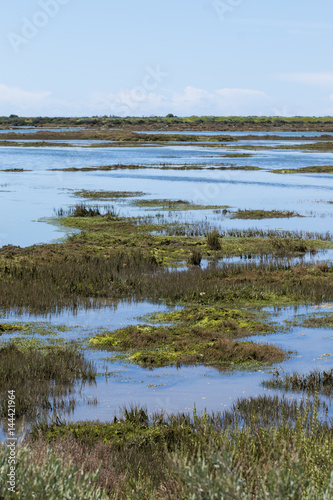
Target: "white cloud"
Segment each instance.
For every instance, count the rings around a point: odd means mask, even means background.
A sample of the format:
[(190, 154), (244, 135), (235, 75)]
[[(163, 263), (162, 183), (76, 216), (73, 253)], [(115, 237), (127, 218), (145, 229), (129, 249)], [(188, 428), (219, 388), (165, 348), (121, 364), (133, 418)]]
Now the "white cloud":
[(42, 92), (30, 91), (24, 90), (18, 87), (10, 87), (0, 83), (0, 98), (1, 114), (5, 114), (25, 112), (33, 113), (33, 110), (40, 108), (47, 103), (47, 99), (52, 93), (47, 91)]
[[(0, 83), (0, 115), (18, 114), (22, 116), (80, 116), (103, 115), (136, 116), (163, 115), (170, 113), (180, 116), (199, 115), (277, 115), (289, 115), (294, 113), (294, 105), (289, 110), (289, 104), (272, 98), (264, 92), (256, 89), (228, 88), (222, 88), (210, 91), (200, 88), (189, 86), (178, 92), (172, 92), (158, 85), (155, 91), (146, 91), (142, 86), (131, 89), (124, 89), (118, 92), (108, 93), (94, 92), (84, 100), (74, 99), (63, 100), (55, 98), (50, 92), (27, 91), (17, 87), (10, 87)], [(330, 99), (326, 98), (326, 107), (330, 108), (333, 98), (333, 93)], [(314, 109), (311, 114), (315, 114)], [(288, 105), (288, 109), (284, 106)]]
[(284, 73), (279, 75), (279, 78), (285, 81), (296, 83), (304, 84), (308, 85), (328, 87), (333, 87), (333, 72), (296, 72), (294, 73)]
[(170, 112), (180, 116), (189, 115), (212, 115), (217, 114), (221, 115), (236, 114), (259, 114), (272, 113), (273, 107), (271, 98), (265, 93), (261, 91), (250, 89), (237, 89), (227, 88), (219, 89), (210, 92), (203, 89), (188, 86), (181, 92), (170, 92), (161, 90), (159, 93), (150, 92), (139, 94), (127, 89), (114, 94), (102, 95), (104, 94), (93, 94), (91, 99), (90, 106), (91, 113), (103, 114), (128, 115), (143, 115), (158, 114), (162, 115)]

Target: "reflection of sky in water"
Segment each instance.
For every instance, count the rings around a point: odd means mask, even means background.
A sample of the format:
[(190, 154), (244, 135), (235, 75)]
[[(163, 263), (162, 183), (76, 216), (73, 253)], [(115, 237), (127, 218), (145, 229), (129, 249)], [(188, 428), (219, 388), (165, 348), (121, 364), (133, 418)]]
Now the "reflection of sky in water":
[[(86, 355), (96, 363), (99, 373), (107, 373), (98, 377), (97, 386), (87, 386), (83, 391), (83, 397), (93, 399), (96, 395), (99, 405), (87, 405), (86, 400), (79, 402), (71, 419), (98, 419), (106, 421), (112, 418), (122, 405), (139, 404), (147, 407), (150, 411), (161, 409), (171, 412), (192, 410), (194, 402), (199, 411), (203, 410), (214, 411), (223, 410), (231, 406), (238, 397), (277, 393), (260, 387), (261, 381), (272, 376), (272, 371), (277, 369), (282, 372), (294, 372), (305, 373), (314, 369), (329, 370), (332, 365), (332, 356), (322, 356), (332, 352), (333, 330), (295, 327), (287, 332), (264, 336), (255, 336), (250, 339), (256, 342), (264, 342), (277, 345), (284, 349), (293, 352), (290, 359), (273, 367), (252, 372), (246, 371), (231, 373), (224, 373), (209, 367), (186, 367), (180, 368), (168, 367), (149, 370), (131, 364), (106, 361), (102, 359), (110, 356), (110, 352), (86, 351)], [(99, 326), (109, 330), (139, 323), (138, 316), (152, 312), (164, 311), (166, 307), (149, 304), (122, 303), (116, 308), (103, 308), (99, 310), (78, 311), (76, 315), (67, 313), (47, 318), (54, 324), (66, 324), (74, 328), (71, 332), (60, 333), (60, 337), (71, 339), (89, 337), (97, 333)], [(287, 319), (293, 319), (295, 315), (329, 311), (332, 306), (327, 304), (326, 308), (301, 307), (295, 308), (290, 307), (267, 311), (277, 314), (271, 319), (280, 323)], [(44, 317), (12, 316), (9, 321), (45, 321)], [(289, 394), (287, 396), (301, 398), (301, 395)]]
[(16, 127), (18, 128), (6, 129), (0, 129), (0, 134), (13, 133), (36, 133), (45, 131), (58, 132), (70, 132), (74, 131), (87, 130), (83, 127), (47, 127), (39, 128), (31, 127), (33, 128), (27, 127)]
[[(193, 212), (182, 215), (183, 219), (211, 220), (221, 228), (246, 228), (251, 227), (322, 232), (330, 231), (332, 210), (327, 201), (332, 200), (332, 176), (323, 174), (279, 175), (265, 171), (209, 171), (141, 170), (126, 170), (87, 172), (53, 172), (48, 169), (122, 164), (153, 165), (161, 163), (180, 165), (188, 164), (212, 166), (220, 164), (259, 166), (268, 169), (333, 164), (333, 153), (307, 153), (295, 151), (259, 151), (249, 158), (222, 158), (228, 149), (205, 148), (197, 146), (169, 146), (167, 147), (86, 149), (82, 148), (0, 148), (0, 170), (11, 168), (23, 168), (33, 171), (20, 173), (0, 172), (0, 211), (7, 216), (2, 217), (0, 223), (0, 245), (17, 244), (22, 246), (49, 241), (62, 235), (63, 231), (45, 223), (33, 222), (43, 217), (52, 217), (54, 208), (65, 207), (76, 202), (68, 191), (77, 189), (143, 191), (151, 198), (163, 198), (191, 200), (206, 205), (228, 205), (236, 209), (268, 209), (292, 210), (308, 216), (304, 218), (262, 220), (255, 221), (229, 220), (210, 212)], [(123, 213), (133, 214), (149, 212), (120, 204)]]

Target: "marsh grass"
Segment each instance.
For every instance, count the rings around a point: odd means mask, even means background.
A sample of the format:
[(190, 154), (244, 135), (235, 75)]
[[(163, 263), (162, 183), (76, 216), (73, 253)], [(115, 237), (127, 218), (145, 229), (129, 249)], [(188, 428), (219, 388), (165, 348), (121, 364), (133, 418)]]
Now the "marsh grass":
[(82, 203), (66, 209), (61, 208), (54, 211), (57, 216), (61, 218), (70, 217), (80, 218), (93, 217), (104, 217), (109, 220), (110, 219), (117, 219), (119, 215), (114, 206), (113, 205), (95, 206), (88, 206)]
[(209, 249), (214, 250), (220, 250), (221, 248), (220, 238), (221, 236), (218, 230), (216, 229), (214, 229), (214, 230), (208, 233), (206, 237), (207, 241), (207, 245)]
[[(293, 239), (298, 240), (324, 241), (329, 242), (333, 241), (332, 234), (328, 232), (324, 233), (319, 233), (303, 231), (298, 231), (272, 230), (274, 229), (265, 230), (254, 227), (255, 228), (239, 229), (232, 228), (228, 229), (220, 229), (219, 232), (221, 236), (240, 238), (262, 238), (269, 239), (273, 238), (286, 239), (290, 240), (291, 245)], [(189, 222), (178, 222), (171, 223), (168, 221), (164, 221), (159, 217), (158, 221), (152, 217), (145, 217), (137, 218), (136, 223), (141, 224), (145, 222), (149, 224), (156, 225), (157, 230), (162, 234), (170, 236), (174, 236), (197, 237), (204, 236), (209, 232), (214, 230), (214, 226), (209, 222), (197, 222), (193, 223)]]
[(176, 211), (201, 210), (225, 209), (230, 207), (223, 205), (224, 206), (216, 205), (200, 205), (183, 200), (153, 199), (146, 199), (142, 200), (136, 200), (131, 203), (134, 205), (140, 207), (156, 209), (167, 211), (171, 210)]
[(319, 166), (312, 166), (300, 168), (292, 169), (282, 169), (274, 170), (270, 171), (273, 173), (282, 174), (295, 174), (306, 173), (304, 174), (313, 173), (321, 173), (332, 174), (333, 172), (333, 166), (323, 165)]
[(262, 219), (281, 218), (302, 217), (301, 215), (293, 211), (285, 211), (273, 210), (269, 211), (263, 210), (239, 210), (231, 215), (231, 219)]
[(300, 374), (296, 373), (283, 375), (275, 374), (273, 378), (262, 382), (262, 385), (267, 388), (282, 390), (288, 392), (302, 392), (312, 394), (319, 393), (332, 398), (333, 388), (333, 369), (327, 371), (322, 371), (316, 370), (306, 374)]
[(309, 316), (302, 322), (302, 326), (308, 328), (326, 328), (330, 329), (333, 328), (333, 314), (331, 313), (326, 313), (326, 314), (318, 316), (318, 315)]
[(209, 491), (214, 491), (215, 495), (208, 498), (274, 499), (289, 498), (305, 500), (330, 498), (333, 488), (331, 473), (333, 463), (332, 452), (332, 425), (320, 419), (321, 406), (318, 400), (298, 403), (284, 398), (265, 396), (239, 400), (228, 410), (223, 413), (198, 415), (195, 410), (192, 417), (184, 414), (172, 415), (157, 414), (149, 415), (146, 409), (138, 407), (123, 411), (113, 423), (87, 422), (63, 424), (41, 424), (33, 429), (26, 443), (34, 454), (48, 447), (67, 464), (73, 461), (83, 464), (83, 470), (87, 473), (100, 472), (95, 484), (105, 490), (110, 498), (185, 499), (191, 498), (198, 499), (206, 498)]
[(25, 310), (36, 313), (58, 312), (64, 308), (75, 309), (80, 306), (87, 307), (116, 303), (121, 300), (136, 300), (163, 301), (167, 303), (199, 304), (234, 303), (245, 305), (280, 305), (293, 303), (330, 301), (332, 297), (333, 268), (328, 264), (298, 265), (271, 263), (237, 265), (227, 264), (220, 268), (212, 266), (203, 270), (197, 265), (181, 272), (169, 268), (185, 261), (196, 252), (195, 262), (199, 261), (199, 253), (204, 257), (212, 255), (216, 258), (237, 255), (302, 255), (306, 252), (332, 246), (331, 241), (313, 240), (302, 240), (297, 234), (278, 237), (276, 233), (244, 232), (233, 232), (227, 237), (214, 229), (203, 236), (170, 236), (152, 233), (153, 225), (136, 223), (136, 219), (120, 217), (114, 209), (108, 205), (103, 216), (101, 206), (97, 210), (84, 204), (68, 208), (67, 212), (61, 208), (57, 222), (65, 226), (80, 229), (81, 233), (70, 237), (63, 243), (33, 246), (28, 248), (9, 246), (0, 248), (0, 304), (3, 309)]
[(53, 346), (43, 352), (35, 348), (21, 349), (14, 341), (0, 347), (0, 417), (6, 417), (8, 412), (8, 390), (15, 390), (16, 404), (15, 410), (17, 418), (25, 417), (36, 421), (37, 417), (51, 412), (55, 413), (59, 410), (71, 410), (75, 405), (75, 400), (71, 395), (74, 391), (75, 382), (90, 383), (94, 381), (97, 373), (93, 364), (85, 360), (84, 356), (74, 346), (60, 347)]
[(75, 196), (84, 198), (88, 199), (99, 200), (103, 200), (112, 199), (110, 200), (118, 199), (122, 199), (142, 196), (146, 193), (141, 192), (119, 191), (96, 191), (82, 190), (80, 191), (76, 191), (72, 193)]
[(193, 249), (193, 250), (190, 254), (187, 261), (188, 265), (193, 266), (200, 266), (201, 264), (202, 258), (202, 254), (200, 250), (198, 249)]
[(0, 273), (2, 284), (0, 291), (0, 303), (4, 310), (13, 309), (38, 313), (57, 312), (64, 308), (75, 309), (79, 307), (97, 307), (106, 303), (116, 303), (121, 300), (130, 300), (190, 304), (196, 303), (206, 305), (236, 303), (243, 305), (285, 305), (290, 304), (328, 302), (333, 299), (333, 268), (325, 263), (316, 265), (260, 264), (245, 263), (241, 266), (234, 264), (228, 264), (222, 267), (211, 267), (204, 270), (194, 266), (184, 271), (171, 270), (158, 265), (159, 251), (146, 252), (129, 248), (123, 250), (105, 249), (106, 256), (100, 250), (88, 249), (85, 244), (86, 238), (74, 238), (74, 244), (36, 247), (29, 250), (10, 248), (3, 252), (0, 262)]

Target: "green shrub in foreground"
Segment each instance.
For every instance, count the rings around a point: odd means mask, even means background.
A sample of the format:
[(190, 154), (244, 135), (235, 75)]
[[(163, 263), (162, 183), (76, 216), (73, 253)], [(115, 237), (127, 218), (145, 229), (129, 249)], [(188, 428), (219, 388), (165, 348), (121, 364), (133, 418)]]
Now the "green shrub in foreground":
[(15, 493), (9, 492), (6, 478), (10, 471), (10, 466), (8, 462), (9, 455), (3, 446), (0, 450), (0, 499), (20, 498), (20, 500), (40, 499), (55, 500), (78, 500), (82, 499), (89, 500), (102, 500), (108, 498), (95, 484), (98, 475), (98, 471), (92, 473), (84, 474), (74, 466), (68, 467), (64, 472), (62, 461), (53, 454), (49, 448), (46, 451), (41, 463), (36, 463), (27, 447), (17, 448), (16, 463), (16, 489)]

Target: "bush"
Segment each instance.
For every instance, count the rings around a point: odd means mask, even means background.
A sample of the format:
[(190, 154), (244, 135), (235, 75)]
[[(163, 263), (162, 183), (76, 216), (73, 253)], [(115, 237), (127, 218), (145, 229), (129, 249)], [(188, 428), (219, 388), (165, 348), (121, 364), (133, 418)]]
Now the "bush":
[(200, 266), (202, 258), (202, 255), (199, 249), (194, 249), (191, 253), (187, 261), (188, 265), (199, 266)]
[(73, 215), (75, 217), (91, 217), (100, 216), (101, 214), (98, 208), (88, 208), (84, 205), (77, 205), (75, 208)]
[(214, 229), (213, 231), (207, 234), (207, 243), (208, 247), (212, 250), (219, 250), (221, 249), (220, 240), (220, 235), (217, 229)]
[[(42, 457), (37, 457), (32, 454), (27, 447), (22, 448), (17, 448), (15, 472), (15, 477), (16, 489), (15, 493), (8, 490), (8, 485), (6, 480), (1, 481), (0, 486), (0, 498), (9, 499), (19, 498), (22, 500), (29, 500), (33, 498), (50, 500), (67, 499), (104, 500), (108, 498), (101, 490), (94, 485), (98, 476), (98, 472), (90, 473), (85, 474), (73, 466), (67, 467), (64, 471), (62, 461), (54, 455), (49, 448)], [(0, 451), (0, 477), (5, 478), (10, 472), (9, 457), (9, 453), (3, 446)]]

